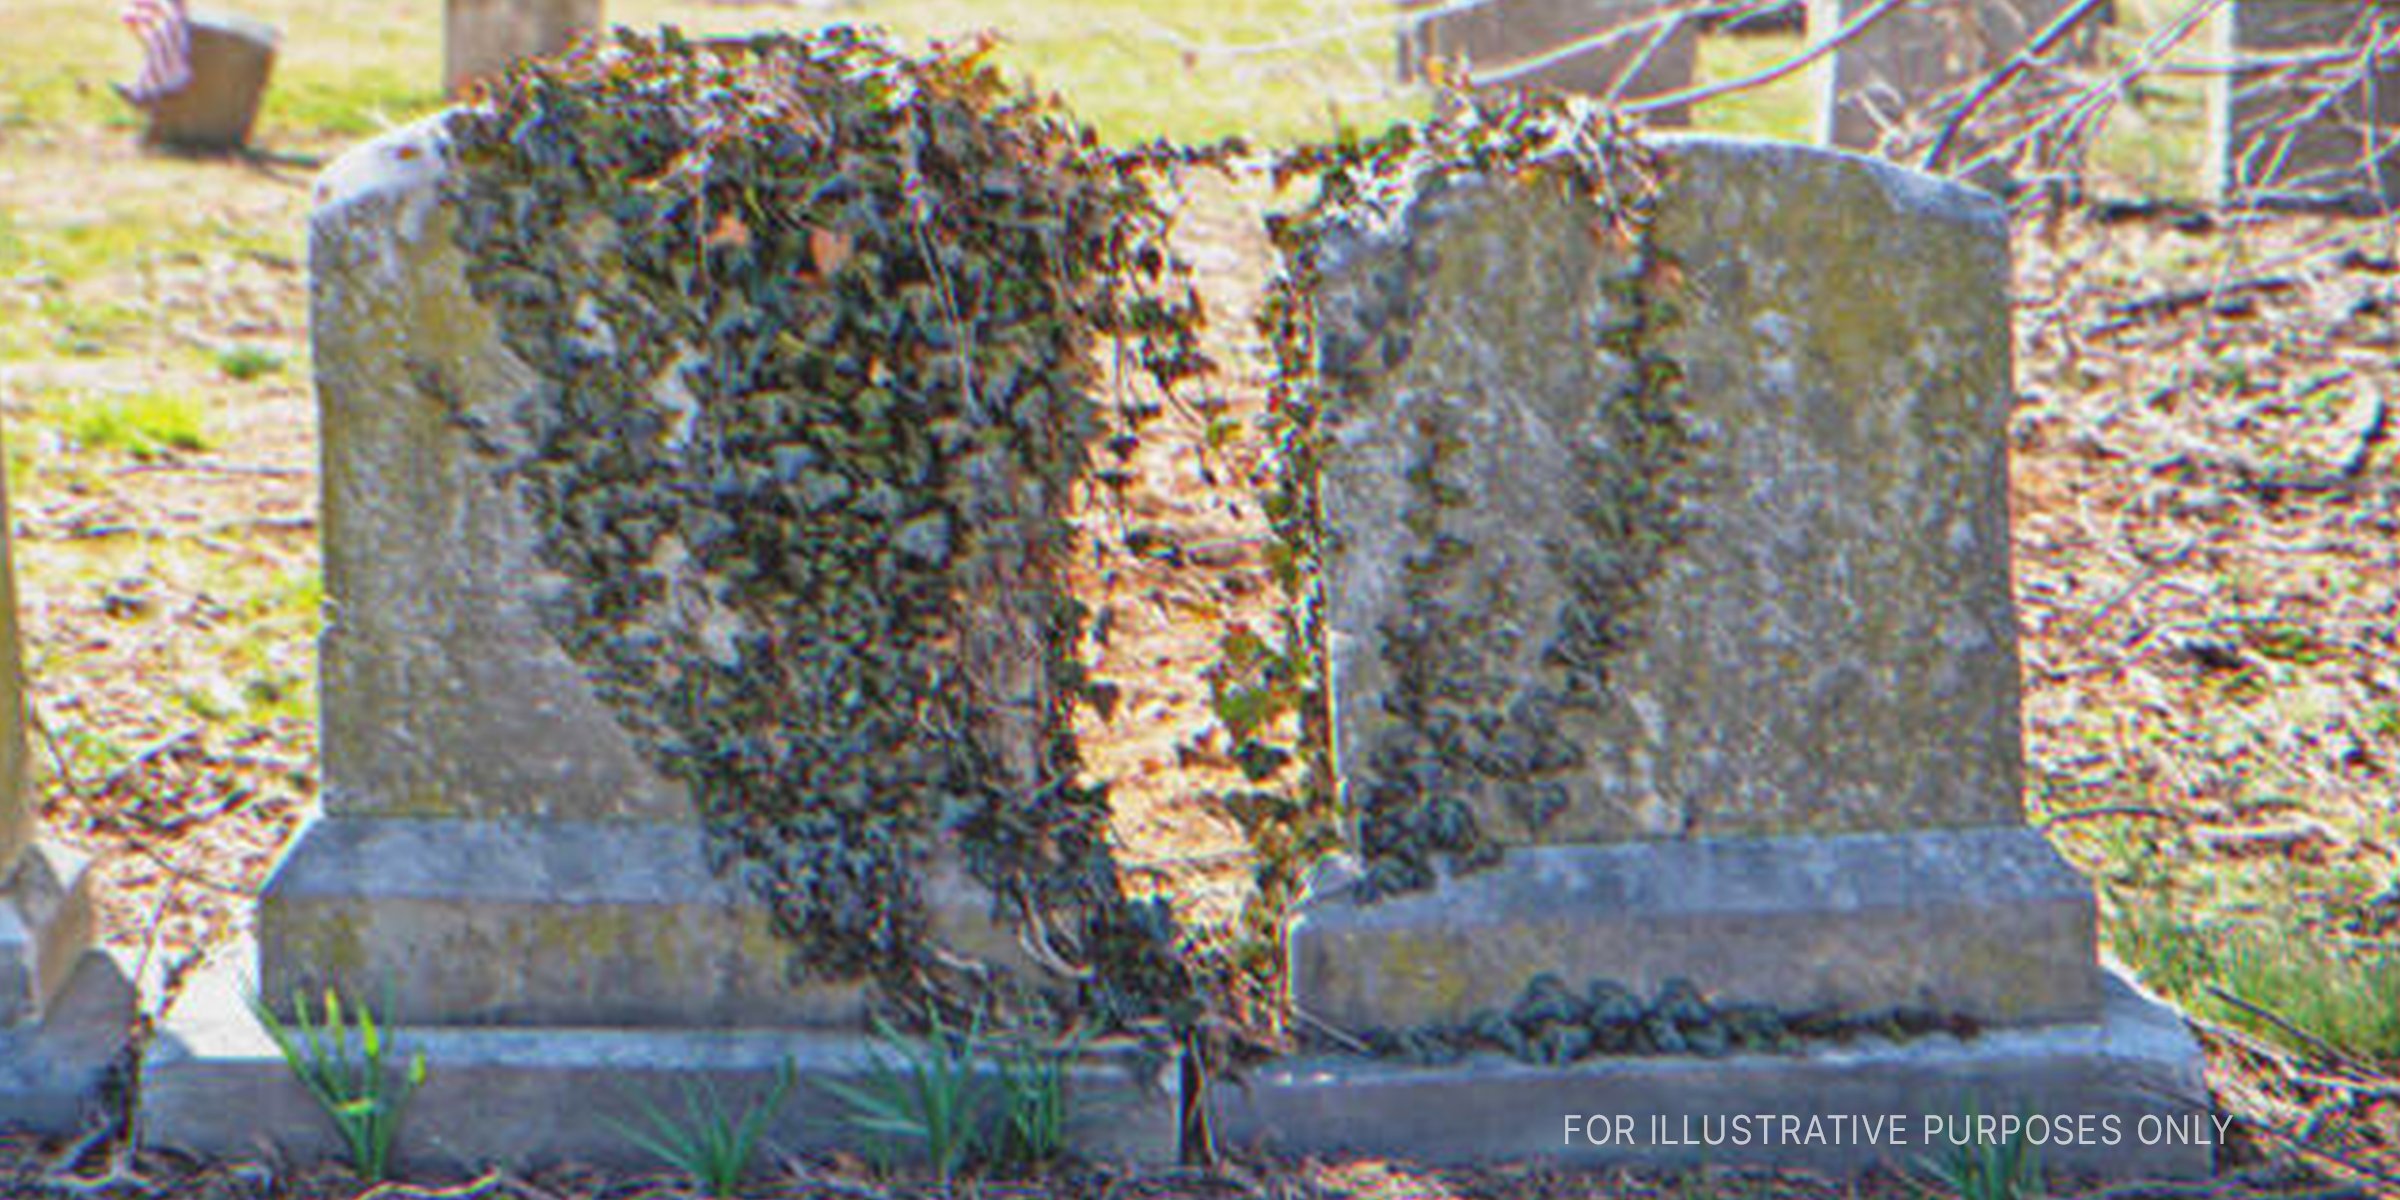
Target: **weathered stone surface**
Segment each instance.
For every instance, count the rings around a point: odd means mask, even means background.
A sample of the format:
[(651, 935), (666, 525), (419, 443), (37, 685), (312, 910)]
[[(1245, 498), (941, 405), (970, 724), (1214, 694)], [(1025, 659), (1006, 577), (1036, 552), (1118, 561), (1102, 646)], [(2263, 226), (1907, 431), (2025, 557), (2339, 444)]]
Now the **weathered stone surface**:
[[(8, 523), (0, 520), (0, 892), (4, 890), (20, 854), (33, 841), (35, 821), (28, 776), (26, 750), (20, 714), (25, 711), (13, 582), (13, 570)], [(0, 472), (0, 512), (5, 512), (5, 476)]]
[(0, 1127), (61, 1134), (89, 1128), (100, 1105), (99, 1087), (126, 1048), (139, 999), (127, 964), (111, 951), (87, 947), (75, 956), (54, 990), (47, 994), (40, 1019), (0, 1025)]
[(535, 401), (543, 385), (502, 346), (493, 318), (470, 296), (437, 189), (446, 154), (436, 117), (357, 148), (330, 167), (318, 186), (312, 229), (312, 334), (324, 444), (324, 569), (330, 602), (321, 653), (325, 811), (342, 816), (688, 821), (693, 811), (681, 789), (652, 770), (541, 622), (537, 606), (546, 571), (533, 555), (536, 533), (523, 506), (477, 447), (479, 439), (504, 454), (523, 452), (514, 408)]
[[(1680, 978), (1722, 1004), (1863, 1015), (1901, 1008), (1992, 1023), (1983, 1036), (1812, 1047), (1797, 1056), (1606, 1058), (1544, 1069), (1482, 1055), (1442, 1067), (1349, 1057), (1279, 1064), (1227, 1098), (1222, 1130), (1299, 1151), (1401, 1154), (1440, 1161), (1544, 1157), (1650, 1166), (1742, 1162), (1855, 1171), (1892, 1158), (1888, 1147), (1838, 1141), (1718, 1146), (1561, 1143), (1562, 1114), (1713, 1118), (2033, 1111), (2116, 1121), (2120, 1143), (2044, 1150), (2043, 1162), (2114, 1174), (2205, 1174), (2207, 1146), (2126, 1143), (2141, 1119), (2206, 1110), (2195, 1045), (2172, 1015), (2099, 978), (2089, 888), (2021, 818), (2017, 665), (2005, 489), (2011, 377), (2005, 217), (1990, 195), (1874, 160), (1780, 144), (1691, 137), (1663, 139), (1666, 181), (1645, 248), (1606, 236), (1587, 200), (1513, 179), (1435, 182), (1389, 225), (1327, 249), (1316, 313), (1325, 398), (1324, 571), (1336, 759), (1370, 862), (1355, 888), (1324, 871), (1291, 932), (1294, 1001), (1335, 1027), (1403, 1034), (1507, 1009), (1542, 974), (1576, 995), (1603, 980), (1653, 995)], [(1467, 858), (1419, 892), (1391, 891), (1372, 860), (1374, 822), (1456, 806), (1505, 849), (1496, 867)]]
[[(654, 1171), (660, 1166), (610, 1122), (644, 1123), (636, 1094), (670, 1113), (682, 1112), (684, 1086), (702, 1080), (737, 1106), (765, 1092), (779, 1063), (789, 1058), (801, 1080), (766, 1131), (765, 1143), (786, 1153), (857, 1146), (838, 1100), (814, 1082), (833, 1077), (861, 1084), (876, 1052), (859, 1036), (780, 1029), (477, 1028), (401, 1026), (388, 1033), (402, 1053), (424, 1052), (430, 1076), (399, 1125), (395, 1159), (403, 1170), (518, 1168), (572, 1162)], [(294, 1161), (320, 1161), (344, 1154), (329, 1122), (292, 1076), (241, 996), (251, 965), (236, 956), (196, 976), (162, 1030), (145, 1066), (141, 1124), (148, 1143), (206, 1155), (255, 1158), (263, 1140)], [(1154, 1163), (1173, 1161), (1177, 1113), (1170, 1072), (1148, 1072), (1131, 1058), (1095, 1056), (1071, 1071), (1069, 1145), (1086, 1158)]]
[[(326, 818), (307, 829), (263, 896), (260, 933), (269, 995), (336, 980), (363, 998), (393, 993), (396, 1019), (429, 1024), (856, 1024), (861, 998), (854, 986), (785, 986), (787, 951), (743, 886), (711, 877), (690, 798), (654, 769), (543, 624), (538, 607), (555, 580), (538, 560), (530, 515), (494, 465), (524, 450), (520, 407), (548, 402), (548, 387), (505, 348), (488, 312), (470, 296), (438, 186), (448, 160), (439, 116), (353, 150), (320, 182), (312, 234), (312, 328), (324, 451), (327, 624), (321, 655)], [(1023, 966), (1022, 949), (991, 920), (989, 897), (945, 851), (932, 854), (921, 882), (936, 938), (955, 954)]]
[(1719, 1005), (1764, 1003), (1786, 1013), (1909, 1008), (1968, 1016), (1989, 1024), (2026, 1024), (2094, 1019), (2099, 999), (2091, 887), (2036, 833), (2023, 829), (1519, 848), (1503, 868), (1450, 880), (1433, 890), (1360, 905), (1338, 895), (1313, 898), (1290, 931), (1293, 988), (1313, 1014), (1349, 1030), (1459, 1023), (1481, 1010), (1506, 1011), (1538, 974), (1553, 974), (1579, 994), (1593, 980), (1613, 980), (1647, 999), (1678, 976), (1698, 982)]
[[(794, 987), (785, 974), (786, 948), (740, 883), (710, 874), (695, 825), (636, 822), (514, 822), (333, 818), (314, 823), (279, 871), (261, 907), (260, 934), (264, 993), (280, 999), (297, 987), (312, 995), (330, 982), (364, 983), (364, 994), (397, 1022), (534, 1026), (863, 1026), (865, 995), (861, 985), (816, 982)], [(988, 962), (1020, 964), (1023, 951), (991, 920), (989, 894), (946, 858), (929, 865), (924, 891), (933, 936), (954, 953)]]
[[(1823, 144), (1876, 153), (1915, 165), (1939, 136), (1971, 86), (1999, 68), (2079, 0), (1922, 0), (1889, 12), (1829, 54), (1820, 67), (1819, 141)], [(1808, 21), (1811, 38), (1827, 38), (1872, 5), (1862, 0), (1808, 0)], [(2104, 19), (2097, 11), (2082, 20), (2047, 56), (2053, 62), (2073, 62), (2091, 54)], [(1952, 143), (1944, 166), (1967, 162), (1987, 146), (1971, 135)], [(2023, 95), (2031, 79), (2012, 86), (2011, 96)], [(1997, 181), (2005, 172), (1989, 172), (1977, 177)]]
[[(1692, 86), (1699, 32), (1692, 23), (1662, 23), (1628, 31), (1627, 35), (1577, 50), (1574, 43), (1671, 13), (1676, 6), (1660, 0), (1493, 0), (1487, 3), (1431, 15), (1403, 29), (1398, 48), (1401, 78), (1415, 79), (1427, 59), (1464, 62), (1478, 77), (1497, 75), (1494, 86), (1524, 87), (1630, 100), (1669, 94)], [(1688, 106), (1676, 105), (1648, 114), (1647, 121), (1660, 127), (1689, 124)], [(1442, 0), (1396, 0), (1403, 14), (1437, 6)]]
[[(2177, 1014), (2110, 975), (2099, 1021), (1988, 1033), (1967, 1041), (1940, 1035), (1899, 1043), (1872, 1042), (1817, 1048), (1804, 1055), (1596, 1060), (1560, 1069), (1482, 1058), (1434, 1069), (1352, 1059), (1302, 1059), (1250, 1071), (1246, 1086), (1218, 1089), (1217, 1133), (1230, 1144), (1259, 1144), (1288, 1153), (1358, 1154), (1436, 1163), (1549, 1160), (1592, 1166), (1675, 1167), (1771, 1166), (1850, 1174), (1948, 1156), (1949, 1142), (1926, 1143), (1926, 1116), (1955, 1120), (1969, 1111), (2089, 1121), (2077, 1139), (2038, 1147), (2041, 1167), (2125, 1180), (2207, 1177), (2224, 1127), (2213, 1122), (2197, 1046)], [(1896, 1149), (1824, 1122), (1820, 1141), (1805, 1140), (1809, 1118), (1876, 1118), (1906, 1114), (1908, 1143)], [(1691, 1144), (1705, 1125), (1738, 1116), (1776, 1121), (1775, 1142)], [(1588, 1134), (1568, 1139), (1563, 1117), (1631, 1118), (1634, 1138), (1597, 1144)], [(1783, 1117), (1799, 1119), (1800, 1140), (1781, 1137)], [(2177, 1120), (2180, 1137), (2166, 1137), (2166, 1119)]]
[[(1443, 770), (1432, 791), (1467, 802), (1486, 837), (1510, 844), (1992, 826), (2020, 820), (2018, 682), (2009, 574), (2004, 433), (2011, 397), (2005, 222), (1987, 195), (1865, 160), (1765, 142), (1673, 138), (1655, 242), (1682, 277), (1671, 321), (1647, 340), (1682, 366), (1689, 460), (1676, 467), (1607, 436), (1609, 411), (1656, 401), (1623, 353), (1593, 349), (1626, 329), (1629, 262), (1587, 232), (1588, 216), (1563, 194), (1468, 183), (1424, 199), (1393, 232), (1344, 254), (1318, 304), (1325, 373), (1347, 392), (1327, 413), (1325, 569), (1337, 753), (1353, 798), (1434, 742)], [(1562, 630), (1593, 612), (1579, 578), (1620, 578), (1646, 554), (1659, 560), (1617, 621), (1624, 646), (1595, 670), (1561, 662)], [(1683, 494), (1679, 535), (1641, 527), (1622, 499), (1647, 484)], [(1436, 654), (1431, 701), (1403, 693), (1411, 644)]]
[(2326, 206), (2373, 212), (2400, 204), (2400, 52), (2362, 63), (2361, 49), (2400, 27), (2400, 0), (2234, 0), (2219, 11), (2213, 23), (2214, 58), (2247, 68), (2209, 77), (2209, 184), (2223, 201), (2273, 206)]
[(524, 58), (553, 56), (567, 50), (578, 37), (601, 27), (603, 0), (445, 0), (445, 89), (456, 96), (475, 82), (502, 74), (514, 63)]
[(267, 88), (275, 60), (277, 37), (273, 28), (257, 21), (230, 15), (194, 13), (189, 21), (191, 81), (183, 88), (151, 105), (146, 140), (153, 144), (186, 151), (233, 151), (246, 145)]
[(97, 916), (92, 893), (93, 879), (82, 856), (52, 843), (36, 840), (21, 853), (12, 869), (0, 872), (0, 1026), (39, 1016), (66, 984), (82, 957), (98, 942)]
[(264, 992), (280, 1000), (296, 989), (313, 996), (330, 982), (358, 981), (384, 1017), (395, 1022), (482, 1025), (628, 1026), (861, 1025), (863, 990), (855, 985), (790, 986), (766, 915), (735, 882), (710, 875), (696, 827), (639, 822), (515, 822), (334, 818), (312, 825), (264, 900), (260, 928)]

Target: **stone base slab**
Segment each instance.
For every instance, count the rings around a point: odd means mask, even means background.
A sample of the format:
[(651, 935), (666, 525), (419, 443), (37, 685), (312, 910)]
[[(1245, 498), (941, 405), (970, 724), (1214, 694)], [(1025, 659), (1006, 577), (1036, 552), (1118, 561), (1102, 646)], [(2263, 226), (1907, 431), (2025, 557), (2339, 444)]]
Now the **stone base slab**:
[(45, 840), (27, 846), (12, 868), (0, 872), (0, 1029), (21, 1023), (43, 1012), (67, 982), (84, 952), (96, 941), (96, 916), (85, 858)]
[(45, 1133), (74, 1132), (87, 1124), (100, 1100), (99, 1087), (126, 1047), (137, 1009), (137, 990), (123, 962), (96, 946), (90, 875), (83, 857), (47, 841), (27, 844), (11, 866), (0, 870), (0, 1128), (26, 1128)]
[(1481, 1009), (1508, 1009), (1535, 976), (1550, 972), (1578, 992), (1596, 979), (1614, 979), (1648, 998), (1671, 978), (1686, 978), (1719, 1003), (1767, 1004), (1786, 1011), (1920, 1008), (2004, 1025), (2088, 1021), (2098, 1012), (2094, 903), (2089, 886), (2037, 832), (2018, 827), (1891, 834), (1696, 840), (1514, 848), (1497, 868), (1446, 881), (1433, 889), (1360, 906), (1341, 891), (1307, 901), (1290, 935), (1294, 995), (1302, 1008), (1342, 1029), (1400, 1028), (1465, 1019)]
[[(690, 822), (549, 822), (328, 816), (307, 828), (262, 897), (259, 925), (265, 993), (281, 1004), (295, 987), (314, 995), (330, 982), (376, 1003), (403, 1024), (639, 1027), (856, 1026), (863, 1022), (864, 989), (848, 982), (791, 986), (785, 969), (790, 948), (773, 934), (766, 909), (736, 881), (715, 876), (706, 865), (702, 833)], [(1010, 966), (1023, 965), (1023, 951), (991, 921), (989, 895), (954, 867), (934, 864), (924, 884), (935, 936), (954, 954)]]
[[(402, 1027), (386, 1032), (404, 1052), (423, 1051), (429, 1078), (402, 1118), (394, 1158), (403, 1169), (535, 1167), (568, 1161), (629, 1169), (664, 1169), (610, 1121), (648, 1128), (635, 1093), (672, 1116), (684, 1113), (683, 1083), (705, 1079), (737, 1111), (768, 1088), (781, 1061), (791, 1059), (801, 1080), (766, 1131), (766, 1145), (788, 1151), (863, 1147), (843, 1121), (844, 1106), (816, 1083), (830, 1075), (860, 1082), (874, 1059), (873, 1043), (857, 1034), (779, 1029), (496, 1028)], [(199, 972), (167, 1018), (143, 1072), (142, 1128), (151, 1145), (234, 1159), (279, 1155), (295, 1162), (337, 1158), (344, 1153), (328, 1119), (296, 1082), (243, 998), (251, 963), (242, 955)], [(1166, 1072), (1145, 1077), (1126, 1060), (1106, 1060), (1078, 1069), (1071, 1084), (1070, 1146), (1089, 1159), (1171, 1163), (1176, 1153), (1177, 1111)]]
[(126, 1048), (137, 1009), (137, 993), (128, 968), (117, 956), (104, 950), (86, 949), (79, 954), (55, 991), (46, 999), (41, 1019), (0, 1026), (0, 1129), (26, 1129), (49, 1135), (72, 1133), (88, 1127), (102, 1109), (102, 1086)]
[[(1925, 1117), (1953, 1120), (1970, 1112), (2089, 1120), (2077, 1143), (2040, 1146), (2042, 1167), (2122, 1178), (2183, 1178), (2209, 1175), (2222, 1128), (2210, 1115), (2197, 1044), (2176, 1013), (2110, 974), (2098, 1022), (1993, 1032), (1965, 1041), (1941, 1035), (1900, 1043), (1867, 1041), (1790, 1056), (1613, 1059), (1547, 1069), (1489, 1057), (1432, 1069), (1357, 1058), (1298, 1059), (1251, 1072), (1247, 1085), (1219, 1087), (1216, 1132), (1228, 1142), (1289, 1154), (1361, 1153), (1438, 1164), (1542, 1159), (1588, 1165), (1658, 1168), (1759, 1165), (1855, 1174), (1877, 1166), (1908, 1168), (1947, 1156), (1950, 1143), (1925, 1144)], [(1869, 1144), (1861, 1126), (1818, 1125), (1825, 1141), (1702, 1145), (1705, 1130), (1739, 1114), (1783, 1142), (1781, 1117), (1796, 1117), (1804, 1140), (1809, 1119), (1838, 1115), (1870, 1119), (1906, 1115), (1903, 1145)], [(1606, 1141), (1567, 1136), (1567, 1116), (1604, 1123)]]

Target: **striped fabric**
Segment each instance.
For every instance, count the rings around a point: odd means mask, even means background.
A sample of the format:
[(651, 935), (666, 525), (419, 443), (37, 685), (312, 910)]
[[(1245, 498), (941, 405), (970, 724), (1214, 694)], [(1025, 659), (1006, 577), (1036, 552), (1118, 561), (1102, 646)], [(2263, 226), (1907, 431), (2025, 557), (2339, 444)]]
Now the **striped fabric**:
[(154, 103), (184, 88), (190, 80), (189, 37), (184, 0), (125, 0), (119, 16), (122, 23), (143, 43), (144, 66), (135, 84), (118, 89), (129, 101), (143, 105)]

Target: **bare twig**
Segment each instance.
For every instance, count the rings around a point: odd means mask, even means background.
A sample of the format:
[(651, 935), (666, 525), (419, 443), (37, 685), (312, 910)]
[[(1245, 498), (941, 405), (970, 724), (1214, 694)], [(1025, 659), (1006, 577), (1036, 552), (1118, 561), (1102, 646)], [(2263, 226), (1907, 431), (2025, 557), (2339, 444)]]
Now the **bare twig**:
[(1293, 1008), (1294, 1017), (1298, 1021), (1354, 1053), (1361, 1054), (1371, 1054), (1372, 1050), (1363, 1040), (1319, 1017), (1307, 1009), (1295, 1004)]
[(1631, 102), (1622, 106), (1624, 111), (1637, 115), (1683, 105), (1698, 104), (1725, 95), (1758, 87), (1795, 73), (1856, 38), (1910, 0), (1879, 0), (1874, 5), (1831, 34), (1784, 61), (1746, 76), (1713, 84), (1688, 88)]
[(2390, 1081), (2388, 1077), (2376, 1066), (2335, 1045), (2319, 1036), (2302, 1028), (2264, 1006), (2241, 997), (2215, 984), (2208, 984), (2205, 991), (2216, 998), (2272, 1025), (2339, 1064), (2368, 1078)]
[(73, 769), (50, 725), (43, 717), (38, 707), (27, 697), (23, 705), (24, 718), (40, 735), (49, 754), (59, 778), (70, 798), (83, 799), (85, 794), (77, 779)]
[(1955, 140), (1973, 116), (1995, 96), (2052, 49), (2070, 32), (2110, 0), (2078, 0), (2062, 12), (1998, 70), (1989, 74), (1975, 92), (1949, 119), (1923, 160), (1921, 168), (1929, 172), (1939, 170)]
[(2046, 829), (2068, 823), (2086, 820), (2118, 818), (2148, 819), (2176, 823), (2190, 819), (2190, 814), (2152, 806), (2115, 804), (2054, 812), (2037, 823), (2037, 828)]
[(472, 1200), (502, 1186), (507, 1180), (506, 1174), (498, 1169), (494, 1169), (465, 1183), (448, 1187), (435, 1188), (413, 1185), (400, 1181), (384, 1182), (362, 1193), (356, 1200)]

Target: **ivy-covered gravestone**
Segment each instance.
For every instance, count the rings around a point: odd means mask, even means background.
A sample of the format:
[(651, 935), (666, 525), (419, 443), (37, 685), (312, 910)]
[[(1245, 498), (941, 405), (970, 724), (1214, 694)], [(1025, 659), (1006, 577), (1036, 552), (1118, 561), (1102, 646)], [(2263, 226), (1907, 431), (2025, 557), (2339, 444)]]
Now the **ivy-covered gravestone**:
[[(312, 245), (312, 329), (325, 454), (324, 806), (266, 890), (259, 920), (259, 981), (271, 1002), (333, 986), (430, 1042), (434, 1084), (410, 1118), (419, 1145), (471, 1159), (635, 1154), (596, 1114), (560, 1123), (549, 1105), (617, 1066), (656, 1077), (735, 1064), (756, 1078), (788, 1051), (807, 1072), (855, 1070), (871, 1008), (905, 1027), (936, 1008), (953, 1021), (1074, 1020), (1096, 1030), (1160, 1019), (1182, 981), (1161, 911), (1124, 898), (1107, 848), (1105, 797), (1080, 779), (1069, 713), (1079, 694), (1078, 611), (1062, 587), (1068, 494), (1104, 425), (1095, 357), (1111, 337), (1171, 381), (1183, 322), (1140, 162), (1116, 159), (968, 55), (911, 58), (839, 31), (728, 44), (631, 38), (516, 72), (475, 107), (429, 119), (351, 152), (320, 182)], [(206, 1065), (243, 1035), (204, 1031), (151, 1095), (154, 1130), (197, 1146), (239, 1136), (208, 1104)], [(786, 1119), (809, 1142), (843, 1137), (837, 1106), (812, 1087)], [(1119, 1104), (1095, 1144), (1157, 1149), (1153, 1128)]]
[[(1649, 1137), (1647, 1114), (1996, 1111), (2157, 1112), (2139, 1086), (2188, 1092), (2198, 1081), (2189, 1037), (2122, 992), (2096, 966), (2091, 888), (2023, 820), (2006, 468), (2011, 372), (2006, 220), (1986, 195), (1877, 163), (1780, 144), (1694, 138), (1641, 147), (1571, 107), (1490, 106), (1331, 156), (1318, 203), (1284, 223), (1284, 527), (1307, 571), (1332, 779), (1350, 859), (1321, 866), (1289, 932), (1291, 999), (1334, 1058), (1288, 1065), (1244, 1092), (1233, 1123), (1301, 1149), (1352, 1149), (1440, 1159), (1537, 1155), (1861, 1167), (1878, 1152), (1856, 1144), (1680, 1150)], [(1643, 1113), (1642, 1143), (1559, 1142), (1559, 1113)], [(2187, 1170), (2207, 1160), (2191, 1149), (2079, 1159), (2105, 1170)], [(1867, 1067), (1817, 1048), (1864, 1037), (1888, 1045)]]

